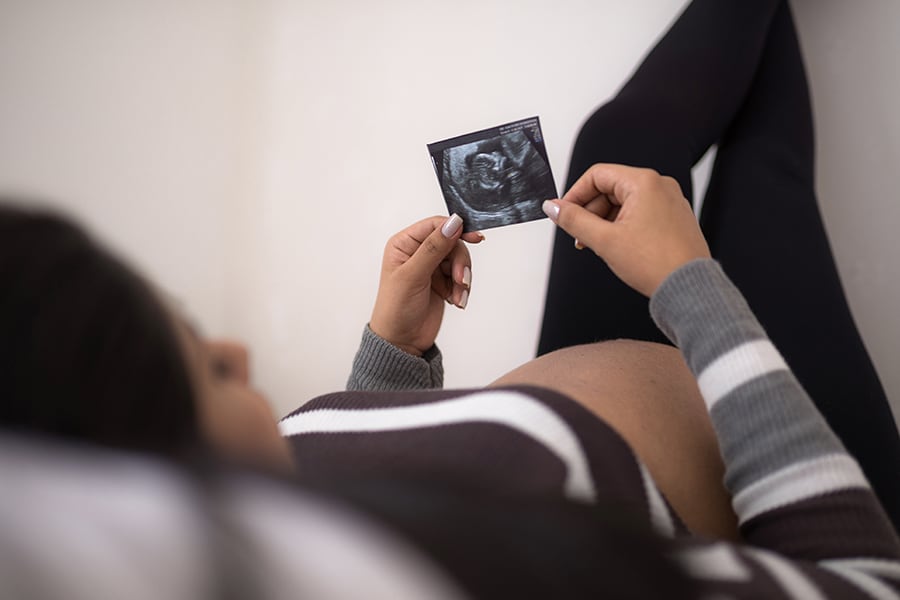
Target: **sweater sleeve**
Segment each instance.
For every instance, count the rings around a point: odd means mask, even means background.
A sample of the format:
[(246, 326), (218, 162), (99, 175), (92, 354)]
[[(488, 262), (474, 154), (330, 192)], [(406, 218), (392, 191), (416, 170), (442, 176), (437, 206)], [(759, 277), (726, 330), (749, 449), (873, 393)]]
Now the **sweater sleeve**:
[(421, 357), (413, 356), (394, 346), (373, 332), (367, 324), (364, 330), (361, 343), (353, 361), (352, 370), (347, 383), (347, 391), (389, 391), (438, 389), (443, 386), (443, 369), (441, 352), (435, 344)]
[(895, 589), (900, 586), (900, 542), (855, 460), (845, 450), (771, 342), (744, 299), (716, 262), (705, 258), (691, 262), (669, 276), (651, 298), (650, 311), (658, 326), (681, 350), (698, 383), (718, 438), (726, 469), (725, 478), (744, 538), (750, 544), (787, 558), (815, 563), (819, 572), (824, 570), (864, 589)]

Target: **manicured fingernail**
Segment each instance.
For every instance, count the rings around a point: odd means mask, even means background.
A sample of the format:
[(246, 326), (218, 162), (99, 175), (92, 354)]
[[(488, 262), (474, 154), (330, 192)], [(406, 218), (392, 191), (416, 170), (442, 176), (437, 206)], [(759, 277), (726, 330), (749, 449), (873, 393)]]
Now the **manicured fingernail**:
[(449, 238), (453, 236), (459, 230), (463, 223), (462, 217), (455, 213), (448, 218), (448, 219), (442, 227), (441, 230), (444, 237)]
[(461, 295), (460, 300), (458, 305), (460, 309), (465, 309), (468, 301), (469, 295), (469, 294), (468, 290), (464, 290)]
[(543, 212), (555, 223), (557, 222), (560, 211), (560, 207), (554, 202), (550, 200), (543, 201), (542, 208)]
[(467, 266), (465, 266), (463, 271), (462, 282), (466, 287), (469, 287), (471, 283), (471, 276), (472, 278), (471, 269)]
[(586, 247), (577, 239), (575, 239), (575, 241), (574, 245), (577, 250), (582, 250)]

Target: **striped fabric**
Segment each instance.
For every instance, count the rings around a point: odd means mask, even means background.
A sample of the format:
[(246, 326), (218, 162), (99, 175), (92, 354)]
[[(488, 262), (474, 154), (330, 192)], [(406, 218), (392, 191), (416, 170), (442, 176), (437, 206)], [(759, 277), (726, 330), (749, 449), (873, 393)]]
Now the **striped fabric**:
[[(846, 453), (763, 330), (742, 297), (715, 261), (701, 260), (690, 263), (670, 276), (651, 299), (651, 312), (659, 327), (678, 345), (695, 374), (714, 425), (726, 465), (725, 481), (733, 497), (733, 505), (748, 546), (735, 546), (733, 561), (755, 573), (745, 584), (724, 586), (720, 580), (706, 578), (707, 588), (740, 597), (795, 598), (900, 598), (900, 542), (872, 493), (859, 465)], [(772, 585), (779, 595), (760, 593), (765, 585)]]
[[(497, 390), (469, 394), (462, 397), (417, 405), (380, 408), (344, 409), (326, 409), (300, 412), (286, 418), (280, 424), (281, 435), (290, 436), (306, 433), (392, 432), (428, 428), (448, 428), (469, 423), (490, 423), (518, 431), (564, 464), (563, 494), (570, 499), (591, 502), (596, 498), (596, 492), (584, 451), (572, 429), (550, 409), (526, 394), (509, 390)], [(654, 505), (659, 503), (654, 495)]]
[(279, 425), (281, 433), (291, 441), (299, 470), (308, 475), (344, 474), (362, 478), (436, 478), (482, 489), (500, 489), (503, 493), (556, 497), (591, 504), (600, 496), (619, 505), (630, 507), (664, 536), (671, 537), (684, 528), (663, 497), (648, 472), (617, 433), (569, 398), (544, 389), (515, 387), (473, 391), (375, 392), (343, 392), (316, 398), (284, 418)]
[[(291, 440), (301, 473), (307, 476), (373, 481), (423, 480), (463, 486), (473, 494), (500, 495), (508, 501), (527, 503), (536, 498), (553, 498), (583, 506), (616, 507), (642, 519), (671, 544), (666, 553), (701, 597), (796, 599), (843, 598), (900, 598), (900, 543), (856, 462), (844, 451), (748, 308), (744, 299), (713, 260), (690, 262), (668, 278), (650, 301), (651, 313), (662, 331), (680, 348), (695, 375), (709, 411), (726, 465), (725, 478), (746, 544), (693, 538), (685, 529), (631, 449), (609, 426), (570, 399), (539, 388), (446, 391), (434, 389), (443, 378), (439, 353), (434, 349), (425, 360), (393, 351), (367, 329), (350, 378), (350, 388), (379, 391), (349, 391), (316, 398), (281, 421), (281, 432)], [(488, 559), (474, 547), (463, 549), (432, 548), (448, 571), (464, 580), (469, 574), (462, 558)], [(515, 573), (519, 565), (506, 564), (492, 552), (490, 563)], [(560, 559), (548, 544), (546, 562)], [(589, 572), (605, 577), (602, 563)], [(647, 572), (648, 581), (662, 573)]]
[(769, 340), (754, 340), (740, 345), (714, 360), (698, 377), (698, 384), (707, 406), (711, 410), (721, 400), (745, 384), (778, 371), (787, 371), (788, 367), (781, 356)]

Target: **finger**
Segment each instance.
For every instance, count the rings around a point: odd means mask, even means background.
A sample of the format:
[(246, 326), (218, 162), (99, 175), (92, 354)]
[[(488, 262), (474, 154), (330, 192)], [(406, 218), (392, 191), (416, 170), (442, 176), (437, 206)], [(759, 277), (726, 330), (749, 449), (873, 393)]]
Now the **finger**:
[(624, 194), (631, 185), (634, 179), (640, 175), (642, 169), (622, 165), (601, 163), (593, 165), (576, 181), (563, 197), (563, 201), (570, 202), (584, 206), (599, 196), (605, 194), (612, 203), (619, 203), (623, 200)]
[(448, 258), (450, 262), (451, 266), (450, 274), (454, 283), (466, 288), (470, 287), (472, 274), (471, 269), (472, 262), (470, 254), (465, 245), (461, 243), (457, 243), (455, 248), (451, 252)]
[(432, 216), (415, 223), (394, 235), (388, 242), (387, 246), (400, 252), (403, 256), (402, 262), (406, 262), (420, 247), (425, 240), (437, 229), (439, 229), (448, 221), (448, 217), (438, 216)]
[(465, 245), (458, 242), (456, 247), (450, 254), (452, 282), (453, 289), (452, 294), (453, 304), (462, 309), (466, 307), (470, 293), (472, 277), (471, 262), (471, 257)]
[(470, 232), (464, 233), (460, 238), (467, 242), (473, 244), (477, 244), (485, 240), (485, 237), (483, 233), (479, 231), (474, 232)]
[(448, 218), (442, 217), (432, 217), (419, 222), (411, 226), (399, 234), (401, 238), (405, 238), (411, 252), (408, 259), (403, 266), (412, 276), (428, 278), (448, 256), (450, 252), (454, 249), (462, 231), (463, 225), (462, 219), (455, 214)]
[(445, 279), (438, 285), (443, 289), (450, 289), (449, 293), (446, 295), (445, 300), (448, 304), (453, 305), (461, 309), (465, 309), (470, 295), (470, 289), (459, 283), (453, 282), (449, 279)]
[(458, 241), (456, 246), (445, 261), (440, 264), (440, 269), (433, 274), (432, 281), (432, 286), (436, 293), (444, 297), (449, 303), (463, 308), (467, 301), (472, 280), (471, 259), (467, 247)]
[(557, 209), (547, 206), (547, 212), (556, 223), (560, 227), (575, 238), (577, 244), (589, 247), (602, 257), (610, 239), (614, 234), (616, 225), (594, 214), (578, 204), (563, 202), (555, 202)]
[(440, 269), (432, 273), (431, 280), (431, 288), (433, 292), (443, 299), (449, 304), (455, 304), (454, 296), (455, 292), (453, 282), (449, 274), (443, 274)]
[(611, 220), (609, 216), (617, 206), (614, 206), (610, 198), (607, 194), (601, 194), (584, 205), (583, 205), (585, 209), (601, 217)]
[(469, 298), (470, 290), (459, 284), (454, 284), (454, 305), (463, 310), (466, 308)]

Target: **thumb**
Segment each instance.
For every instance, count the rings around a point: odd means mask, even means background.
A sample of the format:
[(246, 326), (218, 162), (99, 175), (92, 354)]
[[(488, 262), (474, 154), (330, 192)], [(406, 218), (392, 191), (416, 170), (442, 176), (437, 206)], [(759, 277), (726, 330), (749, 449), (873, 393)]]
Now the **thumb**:
[(579, 205), (572, 202), (547, 200), (544, 205), (544, 211), (557, 225), (584, 245), (590, 248), (599, 256), (603, 257), (611, 238), (615, 232), (614, 224)]
[(406, 268), (415, 274), (429, 277), (447, 257), (454, 248), (462, 230), (463, 221), (459, 215), (454, 213), (440, 225), (440, 221), (433, 222), (434, 229), (423, 241), (406, 263)]

